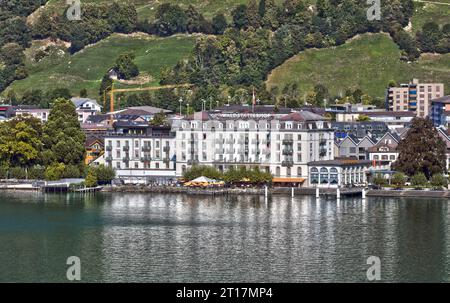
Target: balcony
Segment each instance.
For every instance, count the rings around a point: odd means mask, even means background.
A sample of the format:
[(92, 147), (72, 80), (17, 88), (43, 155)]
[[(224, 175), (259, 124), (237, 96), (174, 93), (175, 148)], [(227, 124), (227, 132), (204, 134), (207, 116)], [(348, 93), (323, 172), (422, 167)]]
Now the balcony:
[(107, 147), (106, 145), (106, 151), (112, 151), (112, 146), (108, 145)]
[(163, 151), (165, 152), (169, 152), (170, 150), (170, 146), (164, 146)]
[(188, 160), (187, 164), (190, 165), (198, 165), (199, 164), (199, 160)]
[(146, 145), (145, 144), (142, 148), (142, 151), (146, 152), (150, 152), (151, 151), (151, 147)]
[(283, 167), (292, 167), (294, 164), (293, 160), (286, 160), (288, 161), (283, 161), (282, 164)]
[(320, 145), (322, 146), (327, 145), (327, 140), (323, 139), (322, 138), (319, 142)]
[(123, 149), (123, 151), (128, 152), (130, 149), (130, 147), (128, 146), (124, 146)]
[(111, 156), (107, 156), (106, 158), (105, 156), (105, 161), (110, 162), (112, 162), (113, 158)]
[(123, 162), (129, 162), (130, 161), (130, 157), (128, 156), (124, 157), (122, 159)]
[(283, 145), (292, 145), (294, 142), (294, 140), (292, 139), (284, 139), (282, 142)]
[(327, 154), (327, 150), (325, 149), (320, 149), (319, 154), (320, 157), (325, 157)]
[(293, 149), (284, 149), (283, 151), (283, 155), (292, 156), (294, 152)]
[(151, 162), (152, 160), (153, 159), (149, 156), (144, 156), (142, 157), (141, 158), (141, 162)]
[(165, 158), (164, 157), (163, 162), (166, 164), (170, 163), (170, 158)]

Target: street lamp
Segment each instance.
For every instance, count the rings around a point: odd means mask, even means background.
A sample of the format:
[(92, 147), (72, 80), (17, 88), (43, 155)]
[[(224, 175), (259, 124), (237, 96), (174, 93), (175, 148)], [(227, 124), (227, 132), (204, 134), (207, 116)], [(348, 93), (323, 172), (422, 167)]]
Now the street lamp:
[(180, 116), (182, 116), (182, 107), (183, 99), (181, 98), (179, 99), (180, 107)]

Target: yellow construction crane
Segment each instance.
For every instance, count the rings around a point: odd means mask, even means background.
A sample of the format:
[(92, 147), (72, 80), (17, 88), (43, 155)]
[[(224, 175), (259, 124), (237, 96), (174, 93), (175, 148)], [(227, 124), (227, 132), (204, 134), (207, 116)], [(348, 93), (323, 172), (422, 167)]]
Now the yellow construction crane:
[(192, 84), (183, 84), (169, 85), (154, 87), (137, 88), (119, 89), (115, 89), (114, 86), (114, 81), (113, 84), (107, 88), (104, 92), (104, 108), (106, 105), (106, 94), (109, 88), (110, 88), (109, 92), (110, 96), (110, 113), (114, 112), (114, 108), (115, 102), (114, 95), (115, 93), (126, 92), (130, 92), (149, 91), (153, 91), (165, 89), (184, 88), (189, 88), (193, 86)]

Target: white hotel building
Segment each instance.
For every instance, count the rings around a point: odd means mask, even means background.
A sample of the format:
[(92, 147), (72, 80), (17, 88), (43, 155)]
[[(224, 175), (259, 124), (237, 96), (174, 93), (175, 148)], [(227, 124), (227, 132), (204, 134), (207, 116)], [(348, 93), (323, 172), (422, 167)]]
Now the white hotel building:
[(323, 117), (307, 111), (301, 111), (278, 113), (271, 107), (264, 107), (272, 109), (269, 113), (260, 106), (257, 110), (247, 107), (247, 111), (243, 110), (236, 112), (214, 111), (197, 113), (177, 123), (176, 132), (176, 173), (178, 177), (195, 164), (213, 166), (224, 172), (232, 166), (237, 167), (245, 166), (249, 168), (256, 167), (271, 172), (275, 178), (302, 178), (308, 181), (308, 161), (334, 160), (334, 132), (331, 128), (330, 122)]

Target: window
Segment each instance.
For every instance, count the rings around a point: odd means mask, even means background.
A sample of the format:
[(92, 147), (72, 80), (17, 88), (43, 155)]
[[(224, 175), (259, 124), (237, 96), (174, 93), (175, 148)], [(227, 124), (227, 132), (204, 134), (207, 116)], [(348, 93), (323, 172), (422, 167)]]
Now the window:
[(299, 167), (297, 169), (297, 175), (298, 177), (302, 177), (302, 169), (303, 168)]
[(328, 184), (329, 182), (329, 178), (328, 169), (326, 168), (321, 168), (320, 173), (320, 178), (321, 184)]

